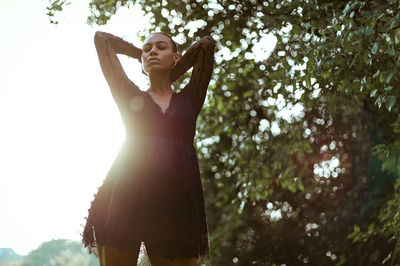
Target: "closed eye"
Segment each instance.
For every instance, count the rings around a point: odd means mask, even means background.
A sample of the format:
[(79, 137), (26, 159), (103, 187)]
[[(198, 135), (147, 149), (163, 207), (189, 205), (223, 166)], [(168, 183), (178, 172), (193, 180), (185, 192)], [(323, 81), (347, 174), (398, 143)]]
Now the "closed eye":
[[(164, 41), (158, 41), (157, 44), (157, 48), (161, 50), (162, 50), (167, 48), (167, 43)], [(152, 46), (152, 44), (150, 43), (146, 44), (145, 44), (142, 50), (145, 52), (149, 52), (151, 50)]]

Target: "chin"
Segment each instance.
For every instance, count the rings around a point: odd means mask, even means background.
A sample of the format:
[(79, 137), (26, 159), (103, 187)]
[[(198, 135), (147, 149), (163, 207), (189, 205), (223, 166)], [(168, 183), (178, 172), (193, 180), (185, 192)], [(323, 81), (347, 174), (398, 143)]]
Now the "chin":
[(153, 74), (162, 73), (169, 72), (173, 69), (172, 68), (168, 68), (156, 67), (150, 67), (152, 68), (148, 68), (147, 73), (148, 74)]

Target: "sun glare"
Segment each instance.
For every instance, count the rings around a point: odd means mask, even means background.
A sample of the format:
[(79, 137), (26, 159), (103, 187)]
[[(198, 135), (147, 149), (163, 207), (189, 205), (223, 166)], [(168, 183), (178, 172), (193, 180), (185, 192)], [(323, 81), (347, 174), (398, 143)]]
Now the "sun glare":
[[(67, 7), (58, 26), (50, 25), (45, 14), (45, 6), (26, 2), (27, 9), (21, 10), (11, 2), (7, 3), (7, 8), (2, 10), (18, 10), (23, 13), (18, 20), (11, 14), (2, 16), (0, 25), (13, 25), (15, 28), (5, 28), (3, 33), (10, 37), (0, 44), (2, 60), (1, 73), (5, 73), (0, 90), (0, 119), (1, 123), (0, 140), (0, 210), (2, 214), (0, 221), (0, 247), (9, 247), (19, 254), (26, 255), (29, 251), (38, 247), (42, 242), (60, 238), (67, 238), (79, 241), (83, 223), (94, 194), (102, 183), (125, 138), (125, 133), (120, 114), (101, 71), (93, 41), (95, 30), (107, 31), (123, 37), (137, 45), (141, 44), (135, 34), (146, 26), (147, 20), (138, 7), (121, 8), (118, 13), (106, 26), (91, 28), (86, 25), (87, 5), (76, 6), (77, 1)], [(142, 74), (139, 62), (122, 56), (121, 61), (128, 75), (141, 89), (145, 89), (147, 85), (146, 77)]]

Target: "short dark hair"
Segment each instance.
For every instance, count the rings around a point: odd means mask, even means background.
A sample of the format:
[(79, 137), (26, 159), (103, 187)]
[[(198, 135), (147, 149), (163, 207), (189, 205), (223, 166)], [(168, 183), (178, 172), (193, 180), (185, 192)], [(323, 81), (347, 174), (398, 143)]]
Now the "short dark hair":
[(174, 40), (173, 41), (172, 37), (167, 34), (163, 32), (153, 32), (149, 35), (156, 34), (161, 34), (169, 38), (172, 44), (173, 50), (174, 52), (178, 52), (178, 46)]

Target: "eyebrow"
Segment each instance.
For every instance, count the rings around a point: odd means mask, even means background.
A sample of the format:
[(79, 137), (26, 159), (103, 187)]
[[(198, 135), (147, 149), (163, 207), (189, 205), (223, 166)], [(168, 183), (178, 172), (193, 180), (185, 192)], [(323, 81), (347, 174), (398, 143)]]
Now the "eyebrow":
[[(167, 45), (167, 42), (165, 41), (158, 41), (155, 43), (159, 44), (157, 43), (166, 43)], [(149, 45), (153, 42), (149, 42), (145, 44), (144, 43), (143, 47), (147, 45)]]

